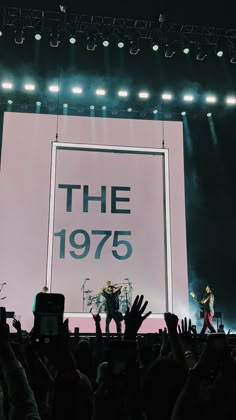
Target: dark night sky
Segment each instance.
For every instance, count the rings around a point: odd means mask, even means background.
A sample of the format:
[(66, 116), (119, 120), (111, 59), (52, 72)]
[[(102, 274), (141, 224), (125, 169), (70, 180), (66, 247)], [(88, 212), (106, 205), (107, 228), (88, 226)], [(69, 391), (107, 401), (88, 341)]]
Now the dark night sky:
[[(189, 132), (184, 131), (185, 173), (188, 261), (190, 289), (194, 288), (196, 292), (203, 293), (206, 283), (214, 284), (216, 291), (216, 310), (222, 312), (224, 324), (236, 331), (236, 307), (235, 303), (236, 289), (235, 273), (236, 203), (235, 185), (236, 119), (235, 109), (230, 111), (219, 107), (214, 118), (216, 140), (214, 144), (207, 119), (203, 117), (202, 111), (197, 109), (189, 122)], [(211, 89), (220, 95), (231, 91), (236, 93), (236, 66), (223, 59), (220, 63), (216, 58), (199, 62), (194, 59), (187, 62), (185, 57), (175, 56), (169, 60), (154, 57), (149, 53), (141, 52), (136, 57), (127, 53), (122, 66), (117, 60), (117, 52), (111, 52), (109, 63), (104, 64), (104, 57), (100, 50), (89, 56), (86, 51), (78, 53), (78, 61), (74, 61), (73, 68), (68, 69), (68, 62), (58, 50), (52, 51), (47, 46), (37, 65), (32, 67), (32, 50), (18, 49), (12, 44), (12, 49), (3, 50), (0, 43), (0, 68), (7, 69), (20, 75), (29, 67), (42, 79), (47, 74), (52, 75), (56, 66), (62, 68), (65, 75), (78, 70), (86, 76), (107, 77), (116, 81), (126, 77), (130, 84), (153, 89), (161, 89), (169, 86), (176, 90), (189, 86), (199, 91)], [(219, 2), (207, 1), (159, 1), (146, 0), (142, 2), (123, 0), (116, 2), (112, 1), (82, 2), (69, 0), (66, 4), (69, 11), (82, 14), (144, 19), (156, 21), (161, 13), (165, 14), (168, 22), (214, 26), (226, 28), (236, 28), (232, 1)], [(33, 5), (34, 9), (58, 10), (58, 5), (64, 2), (34, 0)], [(2, 0), (0, 6), (32, 7), (32, 1)]]

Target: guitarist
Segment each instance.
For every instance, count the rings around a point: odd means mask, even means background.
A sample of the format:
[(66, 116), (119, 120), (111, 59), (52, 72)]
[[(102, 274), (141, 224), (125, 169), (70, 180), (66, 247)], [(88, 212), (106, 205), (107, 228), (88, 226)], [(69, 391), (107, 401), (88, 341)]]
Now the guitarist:
[(201, 304), (203, 311), (203, 313), (204, 321), (202, 329), (200, 333), (203, 334), (209, 329), (211, 333), (215, 333), (216, 331), (214, 327), (212, 322), (214, 314), (214, 296), (212, 287), (209, 285), (207, 285), (205, 291), (206, 289), (206, 293), (203, 299), (199, 300), (193, 292), (189, 294), (193, 297), (194, 301), (195, 300)]

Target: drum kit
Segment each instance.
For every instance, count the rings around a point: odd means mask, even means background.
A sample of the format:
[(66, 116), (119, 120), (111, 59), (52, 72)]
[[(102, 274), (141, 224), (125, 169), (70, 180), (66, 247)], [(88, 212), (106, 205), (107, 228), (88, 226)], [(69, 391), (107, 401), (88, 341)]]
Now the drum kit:
[[(105, 311), (105, 298), (100, 294), (96, 294), (93, 290), (87, 289), (89, 290), (83, 290), (83, 300), (86, 304), (86, 311), (84, 307), (84, 312), (104, 313)], [(119, 283), (119, 285), (122, 285), (121, 293), (119, 299), (120, 306), (120, 310), (124, 315), (128, 307), (131, 307), (132, 303), (132, 285), (128, 278), (125, 278), (126, 282), (124, 283)]]

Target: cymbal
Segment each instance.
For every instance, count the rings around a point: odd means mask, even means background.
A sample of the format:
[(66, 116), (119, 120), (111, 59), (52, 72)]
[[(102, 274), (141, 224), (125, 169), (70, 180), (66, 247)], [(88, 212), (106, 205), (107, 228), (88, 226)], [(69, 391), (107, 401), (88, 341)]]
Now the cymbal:
[(92, 290), (88, 290), (84, 291), (84, 293), (92, 293), (94, 291)]

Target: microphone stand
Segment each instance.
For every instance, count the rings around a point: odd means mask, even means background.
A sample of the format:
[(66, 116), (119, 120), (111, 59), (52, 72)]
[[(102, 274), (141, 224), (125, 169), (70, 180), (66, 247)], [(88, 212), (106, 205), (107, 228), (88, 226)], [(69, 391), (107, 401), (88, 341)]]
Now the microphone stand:
[(83, 309), (82, 309), (84, 313), (84, 304), (85, 299), (84, 294), (84, 290), (86, 282), (90, 279), (89, 278), (85, 278), (85, 279), (82, 286), (80, 290), (82, 291), (82, 307)]
[(133, 288), (129, 278), (125, 278), (124, 281), (125, 279), (128, 283), (129, 289), (129, 305), (131, 308), (132, 302), (132, 292)]

